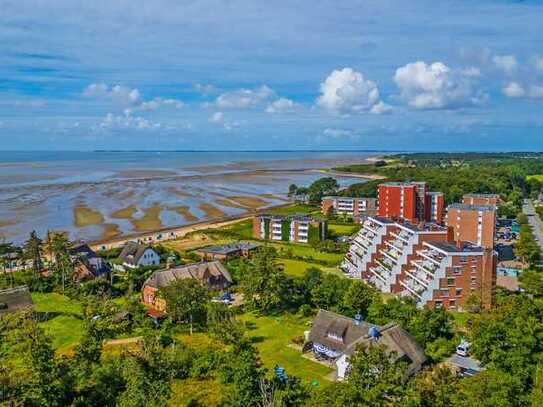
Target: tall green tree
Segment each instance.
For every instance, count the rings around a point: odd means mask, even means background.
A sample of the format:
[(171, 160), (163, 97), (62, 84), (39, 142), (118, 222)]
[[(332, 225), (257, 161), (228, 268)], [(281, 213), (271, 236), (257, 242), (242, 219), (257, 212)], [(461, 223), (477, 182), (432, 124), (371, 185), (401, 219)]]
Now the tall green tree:
[(32, 231), (29, 238), (24, 245), (24, 252), (25, 258), (32, 261), (32, 268), (36, 276), (43, 268), (43, 260), (42, 255), (43, 243), (41, 239), (37, 235), (36, 231)]
[(209, 291), (196, 280), (191, 278), (187, 278), (174, 281), (161, 289), (158, 295), (166, 301), (166, 307), (168, 314), (173, 321), (180, 322), (185, 322), (189, 324), (191, 336), (193, 334), (193, 323), (205, 323), (206, 319), (206, 310), (209, 299)]

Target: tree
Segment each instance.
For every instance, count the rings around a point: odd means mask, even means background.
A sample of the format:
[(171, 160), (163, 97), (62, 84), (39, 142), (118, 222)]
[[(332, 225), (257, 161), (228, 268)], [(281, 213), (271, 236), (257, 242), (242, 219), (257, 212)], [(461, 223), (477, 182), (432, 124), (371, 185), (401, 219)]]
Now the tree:
[(533, 270), (524, 270), (519, 276), (519, 280), (520, 286), (524, 289), (526, 293), (534, 296), (539, 297), (543, 296), (543, 273)]
[(281, 267), (277, 265), (275, 250), (265, 247), (262, 248), (249, 259), (243, 261), (240, 265), (241, 285), (241, 289), (247, 302), (255, 308), (261, 311), (266, 312), (277, 310), (283, 307), (287, 280)]
[(331, 177), (323, 177), (313, 182), (308, 188), (309, 198), (311, 202), (316, 202), (320, 203), (323, 196), (328, 195), (335, 195), (339, 189), (339, 185), (336, 179)]
[(296, 184), (290, 184), (288, 190), (288, 196), (290, 197), (296, 195), (297, 193), (298, 188)]
[(47, 237), (46, 247), (51, 257), (56, 273), (60, 274), (61, 280), (62, 290), (63, 294), (65, 290), (66, 278), (67, 274), (72, 274), (73, 270), (70, 257), (69, 249), (70, 243), (65, 233), (60, 233), (48, 232)]
[(341, 306), (343, 314), (353, 316), (357, 314), (367, 315), (367, 311), (376, 296), (374, 289), (361, 281), (352, 281), (349, 287), (344, 293)]
[(455, 374), (447, 367), (441, 366), (437, 366), (430, 370), (423, 372), (410, 383), (408, 393), (408, 400), (407, 405), (413, 405), (419, 407), (448, 407), (454, 405), (455, 395), (459, 381)]
[(209, 300), (209, 294), (206, 288), (201, 285), (197, 280), (190, 278), (173, 281), (159, 291), (159, 296), (165, 300), (167, 312), (173, 321), (182, 322), (188, 322), (190, 327), (191, 336), (193, 332), (193, 323), (201, 323), (205, 322), (207, 304)]
[(207, 316), (207, 325), (210, 333), (220, 339), (224, 344), (232, 344), (238, 342), (243, 336), (243, 330), (241, 325), (236, 321), (234, 312), (230, 310), (226, 304), (220, 303), (211, 303), (208, 305)]
[(36, 276), (43, 268), (42, 255), (42, 241), (37, 235), (36, 231), (32, 231), (29, 238), (24, 245), (24, 250), (25, 258), (32, 260), (32, 268)]

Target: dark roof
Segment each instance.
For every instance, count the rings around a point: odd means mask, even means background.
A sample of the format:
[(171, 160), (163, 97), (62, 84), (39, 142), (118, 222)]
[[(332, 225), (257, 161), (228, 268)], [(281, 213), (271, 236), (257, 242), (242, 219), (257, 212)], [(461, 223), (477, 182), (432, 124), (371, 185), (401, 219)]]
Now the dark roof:
[(481, 371), (486, 370), (482, 366), (480, 362), (472, 358), (468, 357), (464, 357), (459, 355), (455, 353), (449, 358), (446, 361), (448, 364), (459, 368), (470, 369), (477, 371)]
[(124, 262), (129, 264), (136, 265), (141, 257), (148, 248), (152, 249), (151, 245), (146, 245), (137, 243), (137, 242), (130, 241), (125, 244), (119, 256)]
[(394, 355), (394, 361), (398, 361), (402, 360), (407, 362), (407, 375), (409, 376), (420, 370), (422, 366), (426, 361), (426, 356), (422, 348), (408, 332), (402, 328), (399, 324), (393, 322), (378, 328), (379, 336), (376, 340), (366, 333), (364, 337), (355, 342), (349, 346), (345, 352), (348, 356), (353, 353), (359, 345), (367, 346), (384, 345), (390, 355)]
[(493, 194), (475, 193), (466, 193), (468, 194), (464, 194), (463, 197), (474, 198), (500, 198), (500, 195), (498, 194)]
[(395, 223), (394, 221), (388, 218), (379, 216), (370, 216), (366, 218), (370, 220), (374, 220), (382, 224), (391, 224)]
[(247, 251), (255, 249), (259, 247), (260, 245), (253, 243), (242, 243), (222, 245), (213, 246), (209, 246), (198, 249), (197, 251), (208, 253), (219, 254), (224, 254), (226, 255), (236, 253), (242, 251)]
[(1, 317), (9, 313), (15, 312), (21, 310), (26, 309), (32, 306), (32, 299), (29, 290), (27, 286), (21, 286), (13, 288), (0, 290), (0, 317)]
[[(408, 364), (408, 375), (412, 374), (419, 370), (426, 359), (424, 352), (420, 346), (409, 333), (396, 323), (391, 323), (381, 327), (363, 321), (358, 322), (353, 319), (327, 311), (321, 309), (313, 322), (313, 326), (309, 334), (308, 340), (314, 343), (318, 343), (350, 356), (357, 349), (358, 345), (372, 346), (376, 344), (383, 344), (387, 350), (395, 354), (394, 360), (406, 360)], [(376, 340), (369, 335), (369, 330), (373, 327), (379, 331), (379, 338)], [(330, 335), (342, 338), (342, 340), (331, 339)]]
[(448, 206), (448, 209), (458, 209), (462, 210), (479, 211), (495, 211), (496, 207), (493, 205), (475, 205), (459, 203), (453, 203)]
[(304, 214), (279, 215), (269, 214), (261, 214), (257, 216), (262, 219), (268, 219), (278, 221), (284, 221), (282, 220), (291, 221), (314, 222), (325, 222), (325, 220), (319, 218)]
[(203, 283), (207, 283), (212, 278), (222, 278), (231, 284), (232, 280), (230, 273), (220, 261), (213, 261), (211, 262), (203, 262), (180, 266), (166, 270), (156, 271), (145, 281), (144, 286), (150, 286), (158, 289), (166, 286), (172, 282), (180, 279), (193, 278)]
[(484, 248), (472, 244), (468, 242), (461, 242), (461, 248), (455, 242), (435, 241), (428, 241), (423, 243), (427, 245), (447, 253), (467, 253), (465, 254), (482, 253), (484, 250)]
[(435, 223), (426, 222), (422, 222), (416, 225), (409, 222), (398, 222), (398, 225), (402, 226), (414, 232), (447, 232), (447, 227), (442, 226)]
[[(358, 322), (351, 318), (336, 314), (332, 312), (320, 309), (314, 321), (312, 328), (309, 334), (308, 341), (315, 342), (321, 344), (338, 351), (345, 352), (348, 347), (359, 339), (367, 334), (370, 327), (375, 326), (364, 321)], [(329, 337), (330, 333), (336, 336), (341, 336), (342, 342)]]
[(97, 257), (97, 254), (86, 244), (80, 244), (70, 248), (69, 251), (70, 255), (77, 256), (84, 256), (88, 258), (93, 257)]

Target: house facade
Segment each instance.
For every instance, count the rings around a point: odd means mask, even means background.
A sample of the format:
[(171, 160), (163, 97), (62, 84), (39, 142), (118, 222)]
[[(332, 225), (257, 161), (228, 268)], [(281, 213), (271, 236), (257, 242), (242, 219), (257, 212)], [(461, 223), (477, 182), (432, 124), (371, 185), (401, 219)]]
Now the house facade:
[(160, 256), (153, 250), (151, 246), (130, 241), (125, 244), (119, 256), (122, 261), (123, 266), (131, 268), (136, 268), (144, 266), (160, 265)]
[(454, 229), (454, 240), (467, 241), (479, 246), (493, 248), (496, 234), (496, 206), (492, 205), (478, 205), (459, 203), (455, 203), (448, 206), (446, 218), (446, 225)]

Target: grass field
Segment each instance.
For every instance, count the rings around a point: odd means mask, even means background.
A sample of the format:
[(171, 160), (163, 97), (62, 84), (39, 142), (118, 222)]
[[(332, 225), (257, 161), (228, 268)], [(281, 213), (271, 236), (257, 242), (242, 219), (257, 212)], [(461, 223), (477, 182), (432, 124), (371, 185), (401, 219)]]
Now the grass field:
[(543, 182), (543, 174), (537, 174), (533, 175), (530, 175), (526, 177), (527, 180), (531, 180), (532, 179)]
[(277, 215), (305, 214), (320, 214), (320, 208), (313, 206), (301, 204), (298, 204), (290, 206), (276, 208), (272, 208), (266, 211), (266, 213)]
[(295, 256), (298, 256), (315, 259), (316, 260), (325, 261), (329, 266), (333, 266), (338, 265), (342, 260), (345, 254), (341, 253), (328, 253), (319, 251), (308, 245), (287, 243), (273, 242), (269, 242), (268, 245), (277, 249), (279, 253), (279, 257), (282, 257), (281, 252), (292, 250), (292, 254)]
[(346, 235), (351, 235), (355, 233), (360, 229), (360, 225), (349, 225), (339, 224), (329, 223), (328, 226), (328, 230), (334, 233), (339, 236)]
[(250, 328), (247, 333), (253, 340), (259, 351), (263, 365), (271, 370), (277, 365), (285, 368), (287, 374), (295, 375), (299, 377), (304, 381), (308, 383), (315, 379), (322, 385), (327, 382), (325, 378), (332, 370), (325, 366), (302, 357), (301, 351), (288, 346), (292, 343), (293, 338), (303, 335), (304, 331), (309, 329), (307, 323), (310, 319), (288, 314), (284, 314), (280, 316), (258, 316), (252, 313), (246, 313), (239, 317), (240, 320), (245, 322)]
[(64, 354), (70, 353), (81, 339), (83, 330), (83, 318), (81, 305), (77, 302), (72, 300), (67, 297), (57, 293), (33, 293), (32, 298), (35, 310), (39, 312), (52, 314), (50, 319), (39, 324), (51, 338), (53, 346), (57, 352)]
[(174, 380), (172, 384), (172, 394), (168, 404), (170, 406), (185, 406), (192, 400), (198, 402), (198, 405), (207, 406), (217, 406), (221, 398), (221, 384), (215, 379), (196, 379)]
[(296, 277), (300, 277), (304, 275), (307, 269), (312, 267), (320, 269), (324, 272), (333, 273), (340, 275), (343, 274), (335, 267), (328, 267), (317, 264), (312, 263), (303, 261), (280, 258), (277, 263), (284, 265), (284, 270), (286, 274), (292, 276)]

